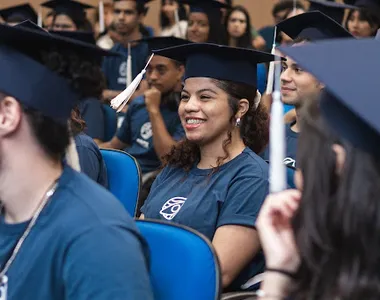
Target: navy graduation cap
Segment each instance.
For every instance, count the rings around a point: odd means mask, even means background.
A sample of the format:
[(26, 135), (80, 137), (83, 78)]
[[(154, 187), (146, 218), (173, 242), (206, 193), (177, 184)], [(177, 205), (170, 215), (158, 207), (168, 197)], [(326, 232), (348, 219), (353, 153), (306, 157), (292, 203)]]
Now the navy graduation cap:
[(39, 50), (44, 50), (48, 51), (54, 48), (62, 49), (63, 48), (75, 50), (73, 51), (86, 49), (87, 55), (105, 53), (90, 45), (71, 39), (50, 34), (36, 25), (26, 20), (25, 22), (15, 26), (0, 25), (0, 90), (14, 97), (24, 105), (37, 110), (49, 117), (61, 122), (66, 122), (70, 115), (73, 107), (79, 99), (79, 95), (74, 91), (65, 78), (58, 75), (54, 72), (50, 70), (38, 61), (35, 55)]
[(74, 14), (80, 13), (78, 14), (85, 14), (85, 10), (88, 9), (94, 8), (94, 6), (93, 6), (73, 0), (51, 0), (44, 2), (40, 5), (47, 8), (53, 9), (56, 14), (65, 14), (69, 15)]
[(135, 43), (133, 42), (140, 43), (144, 43), (148, 44), (149, 52), (154, 52), (152, 51), (171, 47), (183, 45), (187, 44), (192, 43), (191, 41), (179, 38), (173, 36), (169, 36), (167, 37), (154, 37), (144, 38), (139, 40), (131, 41), (131, 43)]
[(356, 6), (360, 8), (371, 9), (378, 11), (380, 10), (380, 1), (378, 0), (356, 0), (354, 4)]
[(221, 80), (225, 80), (248, 85), (257, 88), (257, 64), (272, 61), (279, 57), (263, 52), (240, 48), (236, 48), (206, 43), (193, 43), (185, 45), (179, 46), (153, 51), (154, 54), (167, 57), (185, 64), (185, 74), (184, 79), (195, 77), (206, 77)]
[(36, 12), (30, 4), (26, 3), (27, 4), (23, 4), (15, 6), (10, 7), (0, 10), (0, 16), (8, 23), (17, 23), (29, 20), (35, 23), (37, 23), (37, 19), (38, 17)]
[(201, 12), (206, 13), (210, 11), (220, 11), (220, 9), (225, 8), (231, 8), (231, 6), (227, 4), (214, 0), (180, 0), (179, 2), (190, 5), (190, 12)]
[(337, 23), (342, 24), (344, 17), (345, 9), (356, 9), (356, 7), (352, 5), (344, 4), (333, 1), (321, 0), (308, 0), (310, 3), (309, 11), (319, 11), (323, 13), (331, 18), (337, 22)]
[(278, 30), (283, 32), (289, 36), (293, 39), (301, 38), (313, 41), (337, 38), (350, 38), (354, 37), (345, 29), (338, 23), (326, 15), (318, 11), (314, 11), (308, 12), (292, 17), (277, 24)]
[(378, 71), (380, 67), (379, 55), (380, 51), (380, 42), (373, 39), (326, 41), (313, 44), (307, 44), (296, 47), (280, 47), (280, 51), (293, 58), (299, 65), (312, 74), (327, 87), (321, 98), (320, 107), (323, 115), (328, 122), (332, 129), (336, 130), (338, 134), (355, 146), (376, 155), (380, 155), (380, 120), (379, 116), (380, 106), (378, 99), (380, 92), (380, 86), (378, 80)]

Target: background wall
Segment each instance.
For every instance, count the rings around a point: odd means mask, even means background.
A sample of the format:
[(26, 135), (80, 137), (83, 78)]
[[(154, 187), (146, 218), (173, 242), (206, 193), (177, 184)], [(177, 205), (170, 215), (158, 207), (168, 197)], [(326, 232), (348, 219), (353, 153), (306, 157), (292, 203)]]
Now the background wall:
[[(233, 2), (237, 5), (243, 5), (249, 10), (252, 20), (253, 25), (257, 28), (267, 25), (272, 24), (271, 10), (274, 3), (279, 0), (236, 0)], [(158, 28), (158, 23), (159, 9), (161, 0), (152, 1), (149, 5), (150, 9), (145, 21), (146, 24), (152, 26), (156, 29)], [(45, 1), (40, 0), (0, 0), (0, 9), (6, 7), (23, 3), (27, 2), (31, 3), (37, 10), (39, 4)], [(80, 0), (81, 2), (90, 4), (97, 5), (98, 1), (96, 0)]]

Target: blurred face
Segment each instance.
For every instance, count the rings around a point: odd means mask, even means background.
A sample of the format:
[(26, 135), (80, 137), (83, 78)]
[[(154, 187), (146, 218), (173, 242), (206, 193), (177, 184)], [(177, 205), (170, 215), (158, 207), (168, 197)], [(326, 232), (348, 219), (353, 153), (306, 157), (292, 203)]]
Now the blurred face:
[(114, 2), (114, 20), (115, 26), (117, 33), (124, 35), (128, 35), (137, 29), (142, 18), (142, 16), (138, 14), (136, 7), (136, 2), (131, 0), (123, 0)]
[(184, 73), (184, 66), (177, 66), (174, 61), (168, 58), (161, 56), (155, 55), (152, 59), (147, 69), (146, 75), (149, 86), (157, 88), (160, 92), (164, 94), (175, 90), (181, 81)]
[(53, 28), (53, 23), (54, 17), (55, 16), (51, 15), (47, 17), (46, 17), (44, 21), (44, 25), (45, 29), (50, 30)]
[(347, 27), (348, 31), (353, 35), (358, 38), (360, 38), (371, 37), (376, 29), (372, 27), (371, 26), (368, 21), (364, 20), (360, 18), (360, 14), (358, 10), (357, 10), (352, 13), (351, 14), (349, 20), (348, 18)]
[(66, 15), (61, 14), (56, 16), (54, 21), (53, 28), (54, 31), (77, 31), (78, 29), (72, 19)]
[(239, 11), (234, 11), (229, 17), (227, 30), (228, 30), (229, 35), (234, 38), (239, 38), (244, 35), (247, 29), (247, 20), (245, 14)]
[(282, 99), (285, 104), (293, 105), (299, 108), (302, 104), (304, 99), (318, 95), (323, 87), (311, 74), (306, 72), (300, 68), (297, 63), (287, 56), (287, 61), (282, 62), (281, 87), (281, 91)]
[(165, 0), (163, 3), (162, 8), (161, 8), (163, 13), (165, 14), (167, 18), (171, 20), (174, 19), (175, 15), (175, 11), (178, 9), (178, 5), (177, 1), (171, 0)]
[(206, 145), (218, 141), (223, 141), (226, 137), (228, 132), (231, 128), (231, 110), (228, 103), (228, 95), (222, 89), (218, 88), (214, 82), (209, 78), (189, 78), (185, 80), (185, 85), (181, 94), (181, 100), (178, 111), (182, 125), (185, 130), (187, 139), (200, 145)]
[(187, 35), (188, 40), (193, 41), (191, 42), (203, 43), (208, 41), (210, 28), (209, 21), (207, 16), (205, 13), (197, 12), (195, 13), (191, 13), (189, 17)]

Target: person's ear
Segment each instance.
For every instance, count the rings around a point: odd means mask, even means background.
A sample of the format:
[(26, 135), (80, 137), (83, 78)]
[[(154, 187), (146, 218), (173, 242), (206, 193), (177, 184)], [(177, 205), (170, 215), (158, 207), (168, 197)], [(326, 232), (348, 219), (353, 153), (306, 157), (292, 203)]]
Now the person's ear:
[(21, 121), (22, 113), (22, 108), (18, 101), (14, 98), (9, 96), (5, 96), (0, 102), (0, 136), (5, 136), (15, 131), (18, 127)]
[(238, 106), (238, 110), (235, 116), (236, 119), (241, 118), (246, 114), (249, 109), (249, 101), (246, 99), (240, 99)]
[(346, 151), (343, 146), (337, 144), (333, 144), (332, 146), (332, 150), (333, 150), (336, 156), (336, 174), (341, 176), (343, 169), (346, 158)]

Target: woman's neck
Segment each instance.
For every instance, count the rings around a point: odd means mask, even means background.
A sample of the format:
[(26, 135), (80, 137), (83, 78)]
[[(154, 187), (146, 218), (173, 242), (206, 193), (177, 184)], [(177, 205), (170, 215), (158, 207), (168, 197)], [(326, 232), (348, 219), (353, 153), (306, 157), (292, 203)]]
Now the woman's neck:
[(221, 164), (224, 164), (228, 162), (233, 159), (241, 153), (246, 147), (237, 130), (235, 130), (231, 136), (231, 142), (227, 146), (223, 148), (224, 141), (227, 139), (227, 136), (223, 136), (223, 138), (218, 139), (213, 142), (209, 144), (200, 146), (200, 152), (201, 158), (197, 166), (198, 168), (203, 169), (207, 169), (214, 168), (218, 166), (218, 159), (226, 157)]
[(237, 41), (239, 41), (235, 38), (231, 37), (229, 39), (229, 46), (232, 47), (237, 47)]

